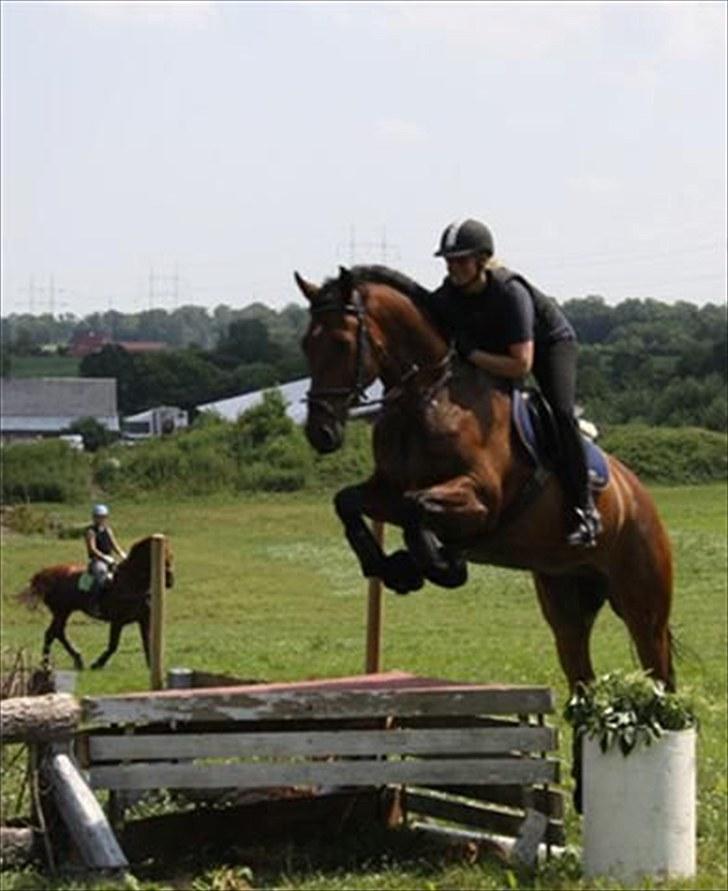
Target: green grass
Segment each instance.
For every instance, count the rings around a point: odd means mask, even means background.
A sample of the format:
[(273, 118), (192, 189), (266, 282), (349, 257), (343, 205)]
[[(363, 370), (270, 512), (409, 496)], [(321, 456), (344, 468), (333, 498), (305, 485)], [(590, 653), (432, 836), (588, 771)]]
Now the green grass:
[[(166, 664), (271, 680), (288, 680), (356, 674), (364, 669), (365, 587), (327, 497), (307, 495), (269, 497), (115, 502), (113, 526), (124, 546), (154, 531), (168, 533), (175, 553), (177, 584), (168, 597)], [(664, 888), (726, 888), (726, 485), (653, 489), (675, 547), (676, 578), (673, 623), (684, 655), (677, 665), (679, 686), (694, 693), (700, 716), (698, 840), (699, 872), (695, 881), (665, 883)], [(484, 566), (471, 568), (471, 582), (460, 592), (427, 587), (408, 597), (386, 596), (383, 667), (463, 680), (550, 685), (558, 696), (555, 722), (562, 730), (562, 758), (569, 758), (570, 734), (560, 715), (567, 693), (549, 631), (540, 613), (528, 574)], [(411, 842), (395, 837), (348, 844), (336, 852), (290, 849), (246, 879), (244, 858), (225, 864), (196, 864), (180, 879), (181, 863), (167, 874), (139, 874), (142, 888), (243, 888), (248, 880), (255, 886), (312, 889), (458, 888), (495, 889), (519, 882), (491, 859), (472, 866), (446, 863)], [(82, 558), (81, 542), (12, 534), (3, 541), (2, 588), (6, 596), (21, 588), (33, 572), (50, 563)], [(77, 692), (87, 694), (146, 689), (147, 677), (135, 628), (126, 629), (117, 654), (104, 672), (82, 673)], [(592, 640), (596, 672), (635, 665), (625, 629), (607, 608), (599, 618)], [(46, 614), (26, 612), (5, 597), (2, 619), (3, 645), (39, 651)], [(556, 888), (617, 887), (583, 881), (577, 861), (568, 860), (546, 866), (527, 887)], [(105, 646), (106, 626), (76, 615), (69, 624), (70, 635), (90, 662)], [(85, 508), (52, 505), (49, 509), (67, 524), (83, 521)], [(32, 875), (6, 874), (7, 888), (42, 887)], [(567, 829), (569, 845), (580, 845), (580, 821), (568, 807)], [(54, 651), (57, 667), (70, 668), (70, 658), (60, 648)], [(389, 550), (395, 546), (397, 534), (387, 529)], [(568, 767), (563, 770), (568, 790)]]
[(41, 377), (74, 377), (79, 376), (80, 361), (77, 357), (52, 355), (44, 356), (20, 356), (12, 355), (10, 373), (12, 377), (20, 378)]

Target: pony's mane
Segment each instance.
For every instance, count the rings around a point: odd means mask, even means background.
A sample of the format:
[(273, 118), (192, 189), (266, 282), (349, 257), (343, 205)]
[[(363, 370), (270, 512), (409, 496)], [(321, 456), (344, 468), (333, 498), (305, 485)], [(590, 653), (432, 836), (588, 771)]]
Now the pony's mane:
[[(413, 279), (398, 271), (382, 265), (362, 265), (351, 267), (350, 272), (355, 282), (364, 283), (383, 284), (393, 288), (408, 297), (418, 308), (423, 309), (424, 304), (431, 292)], [(329, 278), (322, 285), (322, 292), (332, 291), (336, 286), (339, 279)]]

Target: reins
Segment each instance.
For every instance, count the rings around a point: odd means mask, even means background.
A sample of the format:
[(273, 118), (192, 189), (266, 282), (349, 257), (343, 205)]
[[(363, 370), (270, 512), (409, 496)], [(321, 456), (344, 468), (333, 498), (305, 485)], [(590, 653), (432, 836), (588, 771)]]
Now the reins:
[(324, 388), (309, 391), (302, 400), (323, 410), (335, 418), (336, 414), (329, 398), (343, 398), (347, 408), (382, 406), (386, 408), (403, 398), (421, 372), (439, 372), (435, 381), (425, 390), (417, 393), (422, 402), (430, 401), (452, 376), (451, 363), (454, 353), (454, 349), (449, 349), (445, 356), (432, 366), (421, 367), (414, 362), (400, 374), (399, 382), (388, 390), (378, 399), (367, 398), (365, 379), (365, 355), (368, 350), (383, 352), (382, 348), (373, 342), (366, 323), (366, 307), (359, 289), (353, 288), (350, 301), (343, 305), (333, 300), (310, 306), (310, 312), (313, 317), (329, 312), (339, 312), (355, 316), (357, 321), (355, 368), (355, 382), (352, 387)]

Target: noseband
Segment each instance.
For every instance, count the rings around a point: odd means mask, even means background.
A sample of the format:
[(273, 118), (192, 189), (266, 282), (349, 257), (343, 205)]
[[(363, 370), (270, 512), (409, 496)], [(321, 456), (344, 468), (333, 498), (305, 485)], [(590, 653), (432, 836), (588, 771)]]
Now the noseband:
[[(404, 395), (406, 384), (414, 378), (422, 369), (415, 363), (401, 373), (399, 382), (380, 399), (372, 400), (366, 398), (365, 369), (365, 356), (367, 351), (376, 347), (372, 342), (366, 323), (366, 308), (361, 293), (355, 287), (351, 293), (350, 301), (343, 306), (334, 300), (311, 306), (309, 311), (313, 317), (329, 312), (342, 312), (348, 315), (354, 315), (357, 321), (355, 371), (355, 384), (351, 387), (311, 389), (303, 399), (310, 405), (315, 405), (336, 419), (336, 413), (328, 399), (332, 398), (340, 398), (344, 400), (347, 410), (354, 407), (393, 403)], [(431, 399), (434, 393), (448, 381), (451, 375), (450, 363), (455, 351), (449, 350), (443, 359), (433, 367), (441, 372), (436, 381), (421, 395), (426, 400)]]

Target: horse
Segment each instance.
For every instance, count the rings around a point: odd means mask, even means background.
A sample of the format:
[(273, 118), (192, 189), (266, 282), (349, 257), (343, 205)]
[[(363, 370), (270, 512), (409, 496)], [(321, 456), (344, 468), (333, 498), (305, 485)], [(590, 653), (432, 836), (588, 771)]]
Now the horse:
[[(138, 623), (147, 665), (150, 664), (149, 638), (150, 608), (151, 536), (134, 543), (125, 560), (119, 563), (108, 588), (103, 594), (100, 619), (110, 623), (108, 646), (92, 664), (91, 669), (102, 669), (117, 650), (123, 626), (133, 622)], [(65, 632), (66, 623), (73, 612), (80, 611), (94, 618), (98, 618), (91, 610), (91, 595), (78, 587), (85, 568), (82, 564), (61, 564), (42, 569), (33, 576), (28, 586), (16, 596), (16, 600), (33, 610), (43, 603), (52, 614), (52, 621), (45, 632), (43, 647), (43, 662), (48, 663), (52, 642), (59, 640), (72, 659), (76, 670), (85, 668), (82, 656), (69, 641)], [(174, 583), (171, 549), (165, 539), (164, 567), (166, 587), (172, 587)]]
[[(321, 454), (341, 447), (349, 409), (360, 404), (365, 390), (378, 377), (385, 389), (381, 409), (373, 428), (374, 473), (366, 481), (340, 490), (333, 503), (364, 575), (401, 594), (419, 589), (425, 579), (451, 589), (466, 583), (468, 562), (491, 564), (532, 572), (542, 614), (553, 633), (560, 665), (572, 692), (595, 678), (588, 645), (596, 616), (606, 600), (625, 623), (643, 668), (670, 690), (675, 690), (672, 637), (669, 622), (672, 594), (672, 562), (670, 542), (651, 496), (632, 471), (608, 454), (609, 483), (594, 495), (604, 526), (593, 549), (566, 544), (566, 502), (555, 474), (548, 473), (534, 486), (534, 465), (512, 426), (513, 387), (458, 359), (448, 342), (428, 316), (423, 298), (428, 292), (411, 279), (385, 267), (340, 268), (339, 276), (318, 286), (294, 274), (297, 285), (309, 303), (310, 321), (302, 342), (311, 377), (305, 432), (310, 445)], [(362, 517), (401, 526), (406, 548), (386, 555)]]

